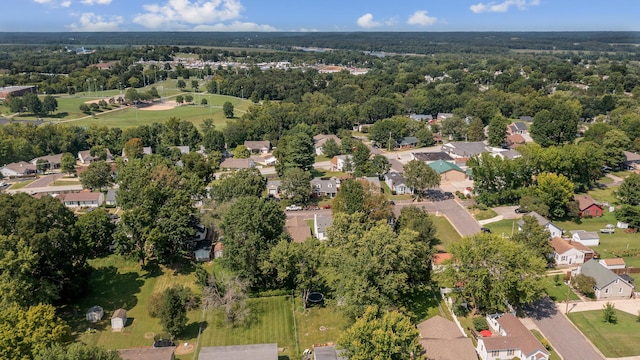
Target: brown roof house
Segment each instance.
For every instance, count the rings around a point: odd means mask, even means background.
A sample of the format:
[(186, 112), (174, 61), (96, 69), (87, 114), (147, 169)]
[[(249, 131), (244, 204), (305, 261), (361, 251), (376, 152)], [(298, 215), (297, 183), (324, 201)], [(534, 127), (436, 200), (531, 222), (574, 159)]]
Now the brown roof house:
[(472, 343), (471, 339), (466, 337), (459, 327), (455, 323), (440, 316), (435, 316), (417, 325), (420, 335), (420, 343), (426, 351), (427, 358), (433, 360), (477, 360), (477, 355)]
[(610, 258), (608, 259), (601, 259), (600, 258), (599, 263), (608, 269), (613, 270), (621, 269), (625, 269), (626, 268), (626, 264), (623, 258)]
[(255, 167), (255, 162), (251, 159), (246, 159), (226, 158), (220, 165), (220, 169), (225, 170), (246, 169)]
[(82, 192), (65, 194), (58, 197), (63, 201), (65, 206), (70, 208), (85, 207), (93, 208), (100, 207), (104, 203), (105, 197), (102, 192), (92, 192), (84, 191)]
[(317, 156), (323, 155), (324, 154), (323, 149), (324, 144), (330, 139), (333, 139), (338, 146), (339, 148), (341, 145), (341, 139), (335, 135), (330, 135), (320, 134), (313, 137), (315, 152)]
[(511, 314), (497, 314), (493, 315), (487, 315), (487, 320), (493, 331), (492, 336), (488, 337), (479, 336), (477, 339), (477, 345), (476, 350), (482, 360), (510, 360), (516, 358), (521, 359), (548, 360), (550, 354), (546, 349), (524, 325), (516, 317)]
[(293, 241), (298, 243), (302, 243), (311, 236), (311, 232), (309, 224), (304, 220), (304, 217), (300, 216), (292, 216), (287, 218), (285, 225), (285, 227), (290, 236)]
[(268, 153), (271, 149), (271, 145), (270, 141), (245, 141), (244, 144), (248, 151), (254, 153), (254, 152), (261, 153)]
[(168, 347), (154, 348), (148, 347), (150, 348), (141, 348), (123, 349), (117, 350), (118, 353), (123, 360), (175, 360), (175, 347)]
[(581, 243), (571, 240), (565, 240), (559, 237), (555, 237), (551, 239), (550, 244), (554, 250), (553, 257), (554, 255), (555, 262), (557, 266), (568, 265), (581, 264), (588, 261), (594, 257), (594, 251)]

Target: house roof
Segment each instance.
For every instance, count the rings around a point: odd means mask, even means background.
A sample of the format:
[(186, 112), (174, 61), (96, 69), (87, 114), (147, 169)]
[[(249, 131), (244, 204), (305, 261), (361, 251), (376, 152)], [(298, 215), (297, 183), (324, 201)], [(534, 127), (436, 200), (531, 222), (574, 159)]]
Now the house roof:
[(374, 177), (364, 177), (363, 179), (367, 181), (374, 189), (372, 190), (379, 191), (381, 187), (381, 184), (379, 178), (376, 176), (372, 176)]
[(451, 259), (452, 258), (452, 254), (450, 253), (437, 253), (432, 255), (432, 263), (435, 265), (440, 265), (447, 260)]
[(31, 163), (35, 165), (38, 160), (43, 160), (47, 161), (51, 164), (58, 164), (62, 161), (61, 160), (63, 154), (61, 153), (59, 154), (49, 155), (36, 158), (32, 159)]
[(438, 119), (445, 119), (453, 117), (453, 114), (451, 113), (438, 113), (437, 116)]
[(588, 208), (593, 205), (597, 206), (601, 208), (603, 207), (596, 203), (594, 199), (590, 196), (585, 194), (581, 195), (574, 195), (574, 199), (578, 202), (580, 210), (582, 211)]
[(248, 150), (252, 150), (252, 149), (256, 150), (267, 149), (267, 150), (271, 148), (271, 144), (270, 141), (244, 141), (244, 145)]
[(318, 232), (325, 232), (327, 228), (331, 226), (333, 221), (333, 219), (332, 215), (322, 215), (314, 214), (314, 226)]
[(576, 237), (579, 240), (588, 240), (599, 239), (599, 234), (595, 232), (591, 232), (583, 230), (571, 230), (572, 235)]
[(432, 120), (433, 118), (433, 116), (432, 115), (414, 114), (410, 114), (409, 117), (414, 120), (419, 121)]
[(3, 167), (5, 168), (20, 174), (24, 174), (26, 172), (35, 172), (36, 170), (36, 166), (26, 162), (22, 161), (18, 162), (16, 162), (8, 164), (7, 164)]
[(323, 134), (319, 134), (313, 137), (314, 144), (314, 147), (317, 148), (322, 147), (329, 139), (333, 139), (339, 147), (340, 145), (341, 147), (341, 140), (338, 136), (330, 134), (328, 135)]
[(565, 240), (559, 237), (555, 237), (550, 240), (550, 244), (554, 250), (555, 253), (559, 254), (563, 254), (573, 249), (583, 252), (593, 253), (593, 250), (587, 247), (579, 242), (574, 242), (570, 240)]
[(65, 202), (80, 202), (95, 201), (99, 201), (99, 200), (102, 195), (102, 193), (98, 192), (92, 192), (84, 191), (82, 192), (65, 194), (63, 200)]
[(174, 149), (178, 149), (181, 153), (182, 154), (188, 154), (190, 151), (190, 147), (188, 146), (172, 146), (169, 148)]
[(244, 169), (253, 167), (254, 162), (250, 159), (245, 159), (227, 158), (220, 164), (220, 168), (223, 169)]
[(591, 259), (585, 263), (580, 266), (580, 273), (591, 277), (595, 279), (597, 289), (602, 289), (617, 279), (620, 279), (620, 277), (594, 259)]
[(117, 350), (118, 353), (123, 360), (172, 360), (174, 355), (175, 347), (162, 347), (160, 348), (141, 348), (121, 349)]
[(539, 351), (549, 355), (548, 352), (526, 327), (514, 316), (510, 314), (504, 314), (496, 320), (507, 335), (503, 336), (496, 335), (496, 336), (481, 338), (487, 351), (516, 349), (520, 349), (526, 358)]
[(345, 360), (348, 359), (339, 355), (343, 351), (337, 350), (335, 346), (320, 346), (313, 348), (314, 356), (314, 360)]
[[(524, 215), (527, 216), (532, 216), (536, 218), (537, 223), (541, 226), (545, 226), (550, 223), (550, 221), (541, 215), (534, 211), (533, 211), (528, 214)], [(517, 224), (521, 226), (524, 225), (524, 219), (520, 219)]]
[(333, 178), (328, 179), (316, 178), (312, 179), (311, 184), (314, 191), (322, 193), (338, 193), (338, 183), (335, 178), (331, 177)]
[(116, 200), (117, 189), (109, 189), (106, 194), (105, 199), (106, 201), (111, 202), (115, 202)]
[(214, 246), (214, 250), (215, 252), (219, 251), (223, 251), (224, 250), (224, 246), (222, 242), (218, 241)]
[(438, 160), (428, 164), (429, 166), (439, 174), (441, 174), (445, 173), (449, 171), (458, 171), (464, 173), (464, 170), (463, 170), (458, 166), (450, 162), (449, 162), (442, 160)]
[(281, 185), (281, 180), (268, 180), (267, 183), (267, 189), (278, 189)]
[(509, 125), (512, 130), (519, 131), (525, 131), (528, 129), (526, 124), (523, 122), (513, 122), (513, 123)]
[(424, 161), (438, 161), (436, 160), (452, 161), (454, 160), (450, 155), (445, 152), (440, 151), (442, 152), (418, 152), (412, 153), (413, 157), (417, 160)]
[(524, 137), (522, 135), (518, 134), (510, 134), (512, 135), (507, 135), (506, 139), (509, 144), (524, 144), (526, 141)]
[(115, 310), (111, 318), (112, 319), (118, 318), (125, 319), (126, 317), (126, 310), (124, 309), (120, 308), (116, 310)]
[(452, 339), (465, 337), (455, 323), (438, 315), (433, 317), (422, 322), (417, 325), (418, 330), (422, 339)]
[(286, 218), (285, 227), (294, 242), (302, 243), (311, 236), (311, 232), (309, 224), (304, 220), (304, 217), (300, 216), (294, 216)]
[(270, 344), (239, 345), (231, 346), (205, 347), (201, 348), (198, 358), (200, 360), (251, 360), (255, 359), (268, 360), (278, 360), (278, 348), (276, 343)]
[(626, 264), (623, 258), (610, 258), (608, 259), (602, 259), (599, 261), (604, 262), (604, 264), (607, 266), (626, 265)]
[(627, 151), (623, 151), (625, 156), (625, 161), (628, 162), (636, 162), (640, 161), (640, 154), (639, 154), (632, 152)]
[(418, 143), (418, 139), (417, 138), (412, 136), (407, 136), (409, 137), (403, 137), (397, 140), (397, 142), (399, 146), (414, 145)]
[(428, 359), (437, 360), (477, 360), (478, 357), (470, 338), (459, 338), (455, 339), (420, 339), (420, 343), (426, 351), (426, 355)]
[(488, 151), (487, 146), (482, 142), (449, 142), (451, 143), (444, 144), (442, 148), (443, 151), (447, 151), (449, 153), (453, 153), (465, 157), (471, 157)]
[(534, 121), (532, 116), (520, 116), (519, 119), (523, 121), (530, 122)]
[(396, 172), (391, 172), (386, 174), (385, 175), (385, 180), (389, 180), (393, 182), (396, 186), (398, 185), (402, 185), (406, 184), (406, 181), (404, 177), (400, 174)]

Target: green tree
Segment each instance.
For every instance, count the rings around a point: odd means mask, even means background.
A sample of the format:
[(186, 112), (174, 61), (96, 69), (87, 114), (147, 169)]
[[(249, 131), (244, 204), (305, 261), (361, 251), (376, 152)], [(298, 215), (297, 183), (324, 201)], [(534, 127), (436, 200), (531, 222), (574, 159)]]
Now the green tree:
[(372, 306), (367, 308), (363, 315), (357, 319), (355, 323), (342, 334), (338, 341), (338, 346), (345, 350), (345, 356), (352, 360), (388, 359), (392, 360), (413, 359), (425, 359), (424, 350), (419, 342), (419, 334), (417, 328), (413, 325), (408, 317), (396, 311), (383, 311), (376, 306)]
[(223, 309), (225, 313), (225, 322), (233, 326), (242, 326), (250, 319), (251, 313), (251, 309), (248, 305), (247, 300), (247, 282), (237, 277), (232, 277), (225, 274), (209, 276), (203, 289), (203, 305), (204, 309), (210, 309), (212, 308)]
[(401, 121), (396, 118), (389, 118), (391, 119), (386, 119), (375, 122), (369, 129), (369, 134), (368, 132), (369, 139), (379, 146), (384, 148), (395, 147), (396, 140), (406, 135), (405, 126), (406, 122)]
[(519, 203), (520, 209), (529, 212), (534, 211), (543, 216), (544, 217), (549, 217), (549, 207), (545, 204), (544, 200), (535, 195), (525, 195), (521, 197)]
[(76, 158), (70, 153), (64, 153), (61, 158), (61, 169), (64, 173), (71, 174), (76, 172), (75, 168), (76, 162)]
[(193, 96), (194, 95), (188, 94), (186, 96), (185, 94), (184, 101), (187, 103), (192, 103), (194, 99)]
[(309, 171), (305, 171), (299, 168), (290, 168), (285, 170), (281, 180), (281, 189), (283, 196), (291, 201), (292, 203), (305, 205), (309, 203), (312, 192), (311, 184), (312, 176)]
[(277, 159), (275, 167), (279, 176), (283, 175), (286, 169), (295, 167), (300, 168), (306, 171), (310, 171), (315, 160), (315, 150), (313, 145), (313, 141), (311, 136), (303, 132), (297, 132), (293, 134), (285, 136), (279, 140), (277, 148), (273, 154)]
[(36, 162), (36, 168), (38, 172), (38, 173), (42, 174), (46, 172), (50, 167), (50, 164), (48, 160), (42, 159), (38, 159)]
[(191, 86), (194, 91), (197, 92), (199, 87), (199, 81), (195, 79), (191, 81)]
[(606, 133), (602, 142), (602, 149), (604, 158), (607, 165), (613, 168), (620, 168), (626, 159), (624, 151), (629, 149), (631, 145), (631, 141), (623, 131), (614, 128)]
[(208, 100), (206, 98), (202, 98), (201, 101), (201, 103), (200, 104), (204, 106), (204, 105), (208, 105)]
[(352, 156), (355, 169), (354, 176), (359, 177), (366, 175), (368, 173), (368, 169), (369, 161), (371, 153), (369, 149), (366, 145), (361, 142), (357, 142)]
[(234, 107), (232, 103), (228, 101), (223, 104), (223, 112), (225, 117), (228, 118), (233, 118), (234, 116)]
[(180, 104), (184, 103), (185, 99), (183, 95), (177, 95), (175, 99), (176, 103)]
[(89, 106), (86, 104), (82, 104), (79, 106), (79, 110), (86, 114), (89, 114), (90, 110)]
[(111, 169), (111, 164), (107, 163), (104, 161), (98, 161), (90, 164), (86, 170), (79, 175), (80, 181), (84, 189), (88, 189), (101, 191), (105, 187), (107, 187), (113, 184), (114, 180)]
[(329, 138), (324, 144), (322, 147), (322, 151), (325, 156), (329, 158), (332, 158), (340, 154), (340, 148), (337, 144), (335, 140), (333, 138)]
[(524, 244), (505, 239), (497, 235), (485, 234), (478, 234), (471, 237), (466, 237), (450, 246), (450, 251), (453, 255), (453, 262), (465, 265), (456, 267), (448, 267), (443, 274), (443, 285), (455, 287), (462, 283), (459, 294), (479, 311), (488, 312), (508, 310), (508, 305), (518, 308), (537, 300), (544, 294), (543, 277), (547, 262), (537, 256)]
[(442, 121), (441, 128), (441, 133), (449, 137), (449, 139), (455, 141), (464, 139), (467, 132), (467, 125), (465, 121), (461, 118), (457, 116), (453, 116)]
[(388, 173), (391, 168), (391, 165), (389, 161), (385, 156), (379, 154), (375, 154), (367, 164), (368, 172), (371, 174), (378, 176), (378, 178), (382, 178), (386, 174)]
[(241, 159), (245, 159), (250, 157), (250, 153), (246, 146), (242, 145), (238, 145), (233, 151), (233, 157), (236, 158)]
[(418, 139), (418, 147), (426, 147), (431, 146), (435, 143), (432, 130), (429, 127), (425, 126), (419, 130), (415, 133), (416, 138)]
[(43, 110), (41, 101), (37, 95), (32, 93), (27, 93), (23, 97), (22, 96), (24, 105), (27, 109), (30, 112), (37, 115), (41, 114)]
[(129, 159), (141, 158), (143, 155), (143, 144), (141, 138), (131, 138), (124, 144), (123, 151), (124, 155)]
[(482, 141), (485, 139), (484, 128), (484, 124), (480, 118), (474, 118), (470, 123), (467, 132), (467, 141)]
[(535, 196), (539, 197), (549, 208), (549, 215), (553, 218), (563, 218), (568, 212), (570, 203), (573, 199), (574, 193), (574, 184), (566, 177), (562, 174), (558, 175), (554, 173), (541, 173), (537, 175), (536, 180), (537, 185), (534, 191)]
[(550, 244), (549, 240), (550, 234), (546, 228), (538, 224), (537, 219), (533, 216), (526, 215), (522, 218), (524, 222), (522, 229), (523, 230), (516, 233), (512, 236), (512, 241), (523, 243), (532, 251), (547, 262), (547, 267), (552, 267), (555, 263), (554, 258), (549, 255), (553, 253), (553, 249)]
[(616, 210), (615, 214), (616, 220), (627, 223), (634, 228), (640, 228), (640, 206), (631, 206), (625, 204), (620, 207), (620, 209)]
[(334, 199), (332, 206), (332, 211), (334, 215), (340, 213), (352, 214), (356, 212), (364, 212), (364, 199), (365, 193), (363, 184), (353, 179), (347, 179), (341, 183), (341, 188)]
[(614, 324), (618, 323), (617, 322), (617, 316), (615, 308), (615, 304), (608, 302), (603, 306), (602, 317), (603, 315), (603, 321), (607, 323)]
[(180, 79), (179, 79), (176, 84), (177, 88), (178, 88), (183, 91), (186, 87), (186, 82), (184, 80)]
[(224, 235), (223, 242), (225, 249), (224, 264), (233, 271), (237, 272), (241, 279), (248, 281), (252, 287), (264, 287), (271, 281), (267, 274), (263, 274), (262, 269), (263, 263), (268, 260), (271, 249), (278, 243), (283, 233), (285, 215), (276, 202), (265, 199), (261, 199), (254, 197), (244, 197), (239, 199), (232, 205), (224, 216), (221, 226)]
[(617, 190), (614, 192), (617, 198), (621, 203), (631, 205), (640, 205), (640, 176), (636, 173), (632, 173), (626, 177)]
[(88, 255), (94, 258), (107, 254), (109, 246), (113, 244), (113, 233), (115, 232), (116, 226), (111, 222), (111, 218), (106, 210), (101, 208), (99, 208), (80, 216), (76, 222), (76, 227), (80, 235), (80, 240), (87, 247)]
[(116, 350), (109, 350), (93, 345), (88, 345), (81, 342), (75, 342), (68, 346), (64, 346), (60, 344), (54, 344), (50, 347), (41, 350), (35, 358), (35, 360), (121, 360), (121, 358)]
[(240, 169), (233, 172), (224, 174), (217, 180), (212, 183), (210, 187), (210, 194), (211, 198), (219, 202), (229, 201), (230, 200), (248, 196), (261, 197), (262, 193), (266, 190), (266, 180), (261, 174), (258, 169), (252, 168), (247, 169)]
[(555, 145), (560, 145), (567, 142), (572, 142), (575, 140), (579, 118), (581, 111), (581, 105), (575, 101), (558, 101), (552, 106), (550, 110), (545, 109), (538, 112), (535, 116), (530, 131), (531, 135), (535, 142), (544, 147)]
[(572, 278), (571, 282), (574, 287), (584, 295), (592, 299), (595, 295), (594, 289), (596, 285), (596, 282), (594, 278), (583, 274), (578, 274)]
[(417, 160), (410, 160), (404, 167), (404, 176), (406, 180), (407, 186), (413, 189), (418, 198), (421, 198), (424, 190), (438, 186), (440, 183), (440, 177), (437, 172), (424, 162)]
[(42, 103), (42, 109), (47, 115), (56, 111), (58, 107), (58, 103), (56, 99), (51, 95), (47, 95), (43, 98)]
[(181, 285), (175, 285), (175, 286), (165, 289), (163, 293), (161, 305), (159, 313), (160, 322), (164, 330), (172, 336), (177, 336), (183, 331), (187, 323), (187, 312), (185, 300), (183, 293), (186, 289)]
[(501, 147), (505, 142), (505, 138), (507, 134), (507, 119), (500, 114), (495, 115), (489, 123), (487, 133), (488, 131), (488, 145), (495, 147)]

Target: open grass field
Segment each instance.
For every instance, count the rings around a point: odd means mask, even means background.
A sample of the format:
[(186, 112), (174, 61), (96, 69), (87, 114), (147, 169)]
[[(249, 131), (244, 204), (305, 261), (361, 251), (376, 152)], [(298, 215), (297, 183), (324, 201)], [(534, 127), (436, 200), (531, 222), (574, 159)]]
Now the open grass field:
[(638, 322), (636, 316), (620, 311), (616, 310), (617, 320), (616, 324), (605, 323), (602, 319), (602, 310), (569, 313), (568, 317), (593, 344), (607, 357), (627, 357), (640, 355), (640, 343), (638, 340), (638, 334), (640, 331), (640, 322)]
[(460, 241), (461, 237), (459, 233), (455, 230), (446, 217), (442, 216), (431, 216), (433, 223), (436, 228), (436, 237), (440, 240), (440, 244), (436, 246), (438, 250), (448, 251), (450, 244)]
[(518, 219), (507, 219), (483, 225), (488, 228), (492, 231), (493, 234), (501, 235), (500, 236), (504, 235), (506, 237), (510, 237), (514, 231), (518, 231), (518, 224), (517, 226)]

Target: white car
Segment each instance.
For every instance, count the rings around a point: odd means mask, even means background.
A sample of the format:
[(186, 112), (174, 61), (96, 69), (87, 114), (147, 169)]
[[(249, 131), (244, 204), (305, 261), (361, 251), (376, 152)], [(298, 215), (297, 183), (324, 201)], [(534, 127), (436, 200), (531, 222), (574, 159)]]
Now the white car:
[(302, 207), (297, 205), (290, 205), (285, 208), (286, 211), (298, 211), (302, 210)]

